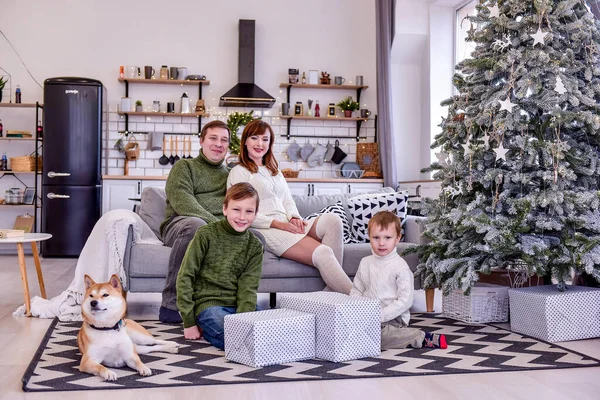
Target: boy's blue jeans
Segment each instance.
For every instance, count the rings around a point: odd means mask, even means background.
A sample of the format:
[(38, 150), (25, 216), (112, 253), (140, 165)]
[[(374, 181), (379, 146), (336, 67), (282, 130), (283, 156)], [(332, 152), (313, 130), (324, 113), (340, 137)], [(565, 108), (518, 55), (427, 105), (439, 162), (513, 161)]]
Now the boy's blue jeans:
[[(236, 307), (228, 307), (214, 306), (206, 309), (199, 313), (196, 320), (197, 325), (202, 329), (202, 334), (207, 341), (214, 346), (220, 349), (224, 349), (224, 316), (236, 313)], [(260, 309), (257, 305), (256, 311), (260, 311)]]

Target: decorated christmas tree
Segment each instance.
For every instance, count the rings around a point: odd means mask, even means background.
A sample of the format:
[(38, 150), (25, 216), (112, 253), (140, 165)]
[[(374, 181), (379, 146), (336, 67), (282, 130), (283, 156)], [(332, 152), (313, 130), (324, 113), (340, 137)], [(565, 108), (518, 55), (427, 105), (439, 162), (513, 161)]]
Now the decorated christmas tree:
[(446, 292), (456, 288), (467, 290), (478, 281), (479, 275), (497, 267), (514, 268), (522, 274), (552, 277), (562, 291), (573, 270), (589, 275), (600, 283), (600, 151), (600, 26), (583, 0), (493, 0), (480, 2), (477, 15), (468, 17), (470, 24), (468, 39), (476, 44), (472, 57), (459, 63), (454, 79), (457, 94), (444, 102), (449, 108), (448, 116), (441, 121), (442, 133), (436, 136), (432, 148), (438, 148), (437, 159), (426, 171), (433, 171), (433, 178), (442, 181), (442, 193), (439, 198), (425, 202), (422, 212), (427, 218), (423, 232), (430, 242), (417, 248), (421, 261), (418, 271), (424, 274), (426, 287), (440, 287)]

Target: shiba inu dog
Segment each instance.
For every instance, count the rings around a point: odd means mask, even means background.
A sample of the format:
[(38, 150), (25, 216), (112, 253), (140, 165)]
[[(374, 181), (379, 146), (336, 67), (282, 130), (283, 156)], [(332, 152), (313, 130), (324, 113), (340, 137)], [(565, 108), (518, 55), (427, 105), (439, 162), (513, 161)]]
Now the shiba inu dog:
[(161, 352), (177, 353), (179, 345), (170, 341), (158, 340), (141, 325), (130, 319), (124, 319), (126, 312), (126, 304), (119, 277), (113, 274), (107, 283), (96, 283), (86, 274), (84, 278), (86, 290), (85, 297), (82, 303), (82, 311), (83, 323), (78, 335), (78, 346), (82, 356), (79, 371), (101, 376), (104, 380), (113, 381), (117, 379), (117, 373), (105, 367), (122, 367), (126, 365), (135, 370), (142, 376), (149, 376), (153, 372), (139, 359), (139, 354), (146, 354), (152, 352)]

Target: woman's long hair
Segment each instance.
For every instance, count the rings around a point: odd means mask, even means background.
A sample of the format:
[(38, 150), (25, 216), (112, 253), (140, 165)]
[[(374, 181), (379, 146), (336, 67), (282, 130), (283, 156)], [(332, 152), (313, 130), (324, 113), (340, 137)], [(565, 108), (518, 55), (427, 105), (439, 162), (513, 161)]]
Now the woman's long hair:
[(269, 124), (261, 120), (253, 120), (245, 126), (242, 135), (240, 149), (240, 164), (253, 173), (258, 173), (258, 167), (254, 161), (249, 156), (246, 144), (249, 137), (254, 136), (263, 136), (268, 129), (270, 136), (269, 148), (263, 157), (263, 163), (274, 177), (278, 174), (278, 163), (273, 154), (272, 149), (275, 137), (273, 130)]

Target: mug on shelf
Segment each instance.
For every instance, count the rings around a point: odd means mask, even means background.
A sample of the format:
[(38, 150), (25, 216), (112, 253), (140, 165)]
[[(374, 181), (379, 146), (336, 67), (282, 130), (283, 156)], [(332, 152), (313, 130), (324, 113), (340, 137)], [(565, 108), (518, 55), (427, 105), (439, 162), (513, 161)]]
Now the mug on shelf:
[(345, 82), (345, 78), (344, 78), (341, 76), (335, 76), (335, 80), (334, 81), (336, 85), (341, 85)]
[(360, 113), (361, 118), (368, 118), (371, 114), (371, 112), (367, 109), (362, 109), (361, 108)]
[(178, 78), (178, 72), (177, 67), (170, 67), (169, 79), (170, 78), (172, 80), (177, 80)]
[(145, 79), (152, 79), (154, 76), (155, 75), (155, 71), (153, 67), (151, 66), (145, 66), (144, 69), (144, 75)]

